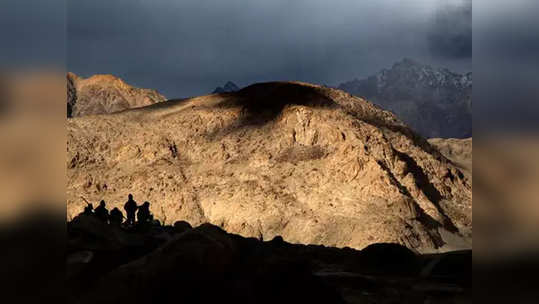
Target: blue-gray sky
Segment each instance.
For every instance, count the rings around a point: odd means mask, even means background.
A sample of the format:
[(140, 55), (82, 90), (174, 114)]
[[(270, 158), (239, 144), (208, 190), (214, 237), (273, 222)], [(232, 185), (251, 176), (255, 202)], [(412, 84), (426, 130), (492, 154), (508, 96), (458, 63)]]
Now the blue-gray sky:
[(204, 94), (230, 79), (241, 86), (260, 81), (275, 80), (300, 80), (333, 85), (355, 78), (370, 75), (404, 57), (462, 72), (471, 70), (473, 50), (474, 90), (474, 131), (483, 118), (509, 124), (537, 123), (539, 87), (536, 82), (539, 71), (539, 20), (536, 16), (539, 2), (532, 0), (473, 0), (473, 32), (470, 0), (271, 0), (46, 0), (0, 0), (0, 67), (52, 63), (85, 76), (97, 73), (112, 73), (140, 87), (156, 88), (170, 98)]
[(323, 1), (319, 0), (181, 0), (68, 0), (67, 19), (67, 68), (71, 71), (86, 76), (98, 73), (112, 73), (138, 86), (156, 88), (168, 97), (182, 97), (205, 94), (230, 79), (242, 87), (254, 82), (276, 80), (296, 80), (333, 85), (358, 77), (368, 76), (405, 57), (463, 72), (471, 70), (471, 0), (415, 0), (405, 1), (383, 0), (372, 1), (342, 0)]
[(0, 54), (0, 65), (24, 65), (31, 66), (41, 63), (54, 63), (83, 76), (101, 73), (114, 74), (137, 86), (154, 88), (171, 98), (204, 94), (229, 80), (243, 86), (256, 82), (275, 80), (297, 80), (332, 85), (355, 78), (368, 76), (405, 57), (462, 72), (472, 69), (471, 0), (331, 0), (116, 0), (6, 0), (0, 2), (0, 32), (3, 42)]
[(0, 53), (0, 67), (36, 66), (42, 64), (52, 64), (56, 66), (63, 66), (65, 62), (66, 28), (66, 11), (65, 0), (2, 0), (0, 3), (0, 36), (1, 40)]
[(506, 131), (511, 128), (522, 129), (539, 129), (539, 87), (538, 83), (539, 67), (539, 19), (536, 14), (539, 10), (539, 1), (533, 0), (475, 0), (473, 17), (474, 91), (474, 134), (478, 131), (490, 131), (495, 127)]

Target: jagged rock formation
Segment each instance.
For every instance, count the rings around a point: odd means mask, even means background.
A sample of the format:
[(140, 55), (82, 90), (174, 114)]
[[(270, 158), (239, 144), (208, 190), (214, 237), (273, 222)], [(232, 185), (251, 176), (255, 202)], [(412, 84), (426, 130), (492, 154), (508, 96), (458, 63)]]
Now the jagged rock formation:
[(385, 111), (362, 99), (338, 90), (302, 83), (279, 82), (252, 85), (235, 93), (211, 95), (163, 103), (110, 115), (80, 117), (68, 121), (67, 167), (67, 217), (73, 217), (85, 206), (80, 195), (95, 203), (104, 197), (110, 207), (122, 207), (128, 193), (133, 193), (137, 201), (149, 200), (157, 218), (167, 223), (185, 219), (195, 226), (208, 221), (233, 233), (268, 240), (280, 234), (287, 242), (344, 247), (362, 248), (370, 244), (382, 242), (398, 243), (423, 252), (471, 246), (472, 214), (471, 183), (456, 166), (389, 112)]
[(440, 138), (432, 138), (428, 139), (429, 143), (436, 147), (443, 155), (463, 170), (463, 172), (468, 173), (471, 181), (472, 166), (473, 154), (473, 142), (472, 138), (460, 139), (450, 138), (446, 139)]
[(238, 86), (232, 82), (230, 81), (229, 81), (222, 87), (217, 87), (213, 92), (213, 94), (218, 93), (228, 93), (235, 92), (239, 90), (240, 90)]
[(411, 127), (425, 137), (464, 138), (472, 136), (472, 116), (471, 105), (472, 83), (472, 72), (463, 75), (455, 73), (443, 68), (434, 68), (421, 64), (409, 59), (405, 59), (395, 64), (391, 69), (384, 69), (378, 74), (362, 80), (357, 79), (341, 84), (338, 88), (358, 96), (362, 96), (391, 111)]
[(135, 88), (127, 84), (120, 79), (110, 75), (95, 75), (87, 79), (79, 77), (72, 73), (67, 73), (67, 116), (72, 117), (97, 114), (110, 113), (150, 105), (156, 103), (166, 101), (165, 97), (160, 95), (156, 90)]

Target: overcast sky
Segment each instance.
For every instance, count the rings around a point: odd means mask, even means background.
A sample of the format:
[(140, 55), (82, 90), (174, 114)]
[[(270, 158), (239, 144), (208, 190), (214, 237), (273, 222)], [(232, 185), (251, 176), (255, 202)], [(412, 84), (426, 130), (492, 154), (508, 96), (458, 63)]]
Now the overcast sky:
[(0, 32), (3, 42), (0, 52), (0, 65), (33, 65), (40, 62), (55, 63), (83, 76), (101, 73), (114, 74), (137, 86), (155, 88), (170, 98), (205, 94), (229, 80), (241, 86), (257, 82), (275, 80), (299, 80), (321, 84), (336, 85), (342, 82), (371, 75), (405, 57), (462, 72), (471, 71), (472, 64), (471, 0), (201, 0), (0, 0)]
[(67, 19), (67, 66), (70, 71), (86, 76), (98, 73), (116, 74), (134, 85), (158, 89), (168, 97), (183, 97), (204, 94), (230, 80), (241, 86), (261, 81), (282, 80), (296, 80), (333, 85), (358, 77), (365, 77), (393, 64), (404, 57), (410, 57), (422, 62), (450, 68), (459, 72), (470, 71), (472, 62), (471, 31), (471, 0), (379, 0), (375, 1), (345, 0), (180, 0), (68, 0)]
[[(112, 73), (137, 86), (157, 89), (170, 98), (205, 94), (230, 79), (242, 87), (254, 82), (273, 80), (300, 80), (331, 85), (372, 74), (405, 57), (462, 72), (472, 70), (472, 22), (471, 0), (256, 0), (1, 0), (0, 5), (0, 70), (7, 66), (34, 66), (40, 63), (51, 63), (85, 76), (100, 73)], [(539, 0), (473, 0), (474, 132), (482, 118), (520, 125), (524, 122), (539, 124), (536, 115), (539, 111), (537, 76), (539, 72), (539, 20), (536, 13), (539, 9)]]

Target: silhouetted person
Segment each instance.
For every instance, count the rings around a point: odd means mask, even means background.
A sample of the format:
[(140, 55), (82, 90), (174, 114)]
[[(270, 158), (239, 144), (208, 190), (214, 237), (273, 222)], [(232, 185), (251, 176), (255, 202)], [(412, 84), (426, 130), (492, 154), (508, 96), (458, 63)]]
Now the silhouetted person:
[(102, 221), (106, 223), (108, 222), (109, 216), (109, 212), (106, 208), (106, 204), (104, 200), (101, 200), (100, 204), (99, 205), (95, 210), (95, 215)]
[(153, 218), (153, 217), (150, 212), (149, 207), (150, 207), (150, 203), (146, 201), (145, 203), (138, 208), (137, 217), (139, 223), (146, 223), (150, 222)]
[(127, 217), (127, 221), (126, 221), (128, 225), (134, 225), (135, 221), (135, 214), (138, 207), (136, 201), (133, 200), (133, 198), (132, 194), (129, 194), (128, 197), (128, 201), (125, 203), (124, 208), (124, 209), (126, 212)]
[(84, 211), (81, 213), (84, 215), (89, 215), (87, 216), (93, 215), (93, 205), (91, 203), (87, 203), (87, 206), (85, 206)]
[(114, 225), (120, 226), (123, 220), (123, 214), (119, 209), (115, 207), (115, 208), (111, 210), (109, 218), (110, 219), (110, 223)]

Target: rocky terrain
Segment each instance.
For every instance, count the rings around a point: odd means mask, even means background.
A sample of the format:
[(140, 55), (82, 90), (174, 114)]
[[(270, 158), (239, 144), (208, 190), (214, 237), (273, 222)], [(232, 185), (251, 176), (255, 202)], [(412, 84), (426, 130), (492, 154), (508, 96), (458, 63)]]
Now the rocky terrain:
[(386, 109), (390, 110), (411, 127), (425, 137), (460, 138), (472, 137), (472, 113), (471, 109), (472, 79), (472, 73), (458, 74), (443, 68), (434, 68), (409, 59), (405, 59), (393, 65), (391, 69), (385, 69), (376, 75), (361, 80), (357, 79), (341, 84), (337, 87), (354, 95), (365, 97)]
[(213, 92), (213, 94), (218, 93), (230, 93), (235, 92), (239, 90), (239, 88), (237, 85), (230, 81), (229, 81), (222, 87), (217, 87)]
[(269, 240), (280, 234), (286, 242), (361, 249), (373, 243), (397, 243), (420, 252), (431, 252), (471, 247), (472, 221), (472, 181), (455, 165), (393, 115), (365, 100), (342, 91), (303, 83), (278, 82), (253, 85), (234, 93), (224, 93), (167, 102), (113, 114), (81, 117), (68, 120), (67, 165), (67, 218), (73, 218), (85, 204), (81, 196), (94, 203), (104, 198), (110, 208), (123, 206), (128, 193), (133, 193), (136, 200), (150, 200), (155, 217), (167, 224), (183, 219), (195, 226), (208, 222), (245, 237)]
[(471, 180), (472, 167), (473, 159), (473, 142), (472, 138), (460, 139), (450, 138), (446, 139), (440, 138), (432, 138), (428, 139), (429, 143), (437, 148), (444, 156), (450, 160), (459, 167), (465, 172), (469, 174)]
[(165, 101), (167, 99), (155, 90), (135, 88), (129, 85), (120, 79), (110, 75), (95, 75), (89, 78), (83, 78), (71, 73), (67, 73), (67, 117), (73, 117), (116, 112), (128, 109), (150, 105), (156, 103)]
[(393, 244), (374, 244), (360, 251), (348, 248), (342, 249), (311, 245), (296, 245), (288, 243), (278, 236), (271, 240), (262, 241), (228, 233), (215, 225), (205, 224), (193, 228), (189, 223), (179, 222), (169, 226), (154, 225), (139, 226), (133, 229), (106, 224), (95, 217), (82, 215), (67, 224), (68, 235), (66, 269), (67, 303), (76, 303), (258, 303), (471, 303), (471, 250), (431, 255), (419, 255), (401, 245)]

